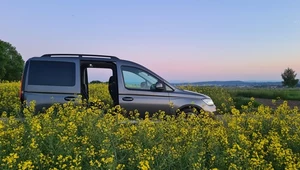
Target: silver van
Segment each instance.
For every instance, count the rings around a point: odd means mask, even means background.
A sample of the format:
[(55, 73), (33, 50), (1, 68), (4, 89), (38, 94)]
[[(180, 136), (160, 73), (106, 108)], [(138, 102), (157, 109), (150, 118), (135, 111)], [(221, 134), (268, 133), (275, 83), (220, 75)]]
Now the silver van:
[(81, 95), (83, 99), (89, 99), (89, 76), (88, 72), (89, 68), (99, 68), (111, 70), (111, 75), (108, 79), (108, 86), (110, 95), (113, 101), (114, 105), (119, 105), (128, 111), (138, 110), (142, 116), (146, 111), (153, 113), (162, 110), (169, 114), (176, 114), (177, 109), (187, 112), (190, 112), (192, 108), (209, 112), (216, 112), (216, 107), (211, 98), (203, 94), (178, 89), (155, 73), (139, 64), (129, 61), (123, 60), (113, 56), (85, 54), (46, 54), (40, 57), (33, 57), (28, 60), (25, 65), (22, 79), (21, 92), (20, 98), (21, 102), (36, 100), (36, 110), (39, 111), (50, 106), (54, 103), (62, 103), (73, 100)]

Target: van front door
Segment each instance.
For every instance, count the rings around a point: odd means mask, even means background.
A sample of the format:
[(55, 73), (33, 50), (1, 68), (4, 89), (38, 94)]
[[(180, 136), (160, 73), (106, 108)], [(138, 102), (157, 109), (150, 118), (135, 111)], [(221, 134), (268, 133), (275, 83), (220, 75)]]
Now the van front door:
[[(155, 77), (143, 70), (139, 68), (126, 66), (122, 66), (121, 69), (122, 74), (123, 84), (119, 91), (119, 104), (128, 111), (134, 111), (136, 108), (142, 117), (145, 115), (145, 112), (149, 112), (151, 114), (156, 112), (160, 110), (164, 111), (168, 113), (170, 112), (169, 96), (169, 92), (165, 91), (165, 85), (159, 81), (159, 79)], [(157, 87), (157, 85), (161, 86), (158, 88)]]

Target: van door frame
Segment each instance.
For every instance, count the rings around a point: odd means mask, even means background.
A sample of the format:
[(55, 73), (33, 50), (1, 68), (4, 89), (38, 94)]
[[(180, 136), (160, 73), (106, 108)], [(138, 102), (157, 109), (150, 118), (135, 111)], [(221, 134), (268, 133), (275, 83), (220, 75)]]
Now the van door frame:
[[(96, 68), (102, 69), (106, 69), (104, 68), (111, 69), (112, 71), (112, 75), (118, 77), (117, 72), (117, 67), (115, 63), (113, 62), (102, 61), (96, 60), (81, 60), (80, 65), (80, 79), (81, 83), (86, 83), (87, 85), (87, 92), (88, 100), (90, 96), (89, 95), (89, 86), (88, 77), (87, 68), (93, 68), (98, 69)], [(116, 79), (117, 89), (116, 87), (117, 95), (117, 99), (116, 104), (119, 104), (118, 98), (119, 94), (118, 83), (118, 79)], [(91, 64), (94, 66), (86, 66), (89, 65)], [(83, 65), (87, 65), (85, 66), (83, 68)], [(84, 77), (83, 75), (82, 71), (83, 73), (84, 71)], [(81, 89), (82, 91), (82, 86)], [(86, 80), (83, 80), (84, 79)]]

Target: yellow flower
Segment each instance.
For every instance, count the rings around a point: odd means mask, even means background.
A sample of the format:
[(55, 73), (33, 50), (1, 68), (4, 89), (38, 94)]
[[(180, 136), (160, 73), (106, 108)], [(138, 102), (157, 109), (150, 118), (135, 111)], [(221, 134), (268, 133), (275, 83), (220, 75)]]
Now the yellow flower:
[(8, 157), (7, 155), (6, 157), (2, 159), (2, 161), (7, 163), (9, 168), (12, 168), (17, 161), (17, 160), (19, 157), (17, 153), (10, 153)]
[(114, 155), (110, 156), (112, 157), (104, 158), (102, 158), (101, 161), (106, 164), (112, 163), (114, 160)]
[(150, 168), (150, 166), (148, 160), (142, 160), (144, 161), (140, 161), (139, 164), (138, 168), (142, 170), (149, 170)]
[(125, 165), (123, 164), (118, 164), (116, 168), (116, 170), (121, 170), (125, 168)]
[(32, 139), (31, 137), (31, 142), (30, 147), (34, 149), (35, 149), (39, 146), (38, 145), (33, 137)]
[(19, 170), (30, 170), (34, 169), (35, 166), (33, 165), (32, 161), (28, 160), (24, 161), (23, 163), (23, 161), (20, 163), (18, 165)]

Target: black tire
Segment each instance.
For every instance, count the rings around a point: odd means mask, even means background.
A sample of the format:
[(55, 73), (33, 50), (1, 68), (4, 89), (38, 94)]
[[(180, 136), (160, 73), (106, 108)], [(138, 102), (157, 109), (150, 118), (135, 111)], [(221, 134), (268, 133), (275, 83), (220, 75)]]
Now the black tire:
[[(192, 107), (188, 107), (183, 109), (177, 114), (181, 114), (183, 111), (186, 115), (186, 117), (190, 116), (191, 115), (198, 115), (200, 113), (199, 110), (199, 109)], [(195, 108), (196, 110), (197, 111), (194, 110)]]

